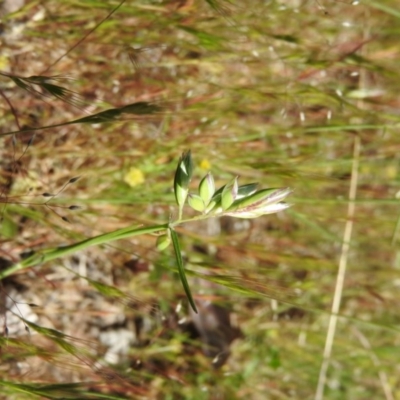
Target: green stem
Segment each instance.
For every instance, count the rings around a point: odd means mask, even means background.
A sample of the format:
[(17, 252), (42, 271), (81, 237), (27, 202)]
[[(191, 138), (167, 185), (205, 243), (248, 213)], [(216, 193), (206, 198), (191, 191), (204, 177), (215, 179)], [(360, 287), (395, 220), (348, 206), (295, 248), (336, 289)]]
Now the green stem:
[(214, 214), (203, 214), (193, 217), (186, 219), (181, 219), (181, 215), (176, 221), (171, 222), (169, 225), (170, 227), (174, 227), (185, 223), (193, 222), (207, 219), (220, 217), (224, 215), (222, 212), (216, 215)]

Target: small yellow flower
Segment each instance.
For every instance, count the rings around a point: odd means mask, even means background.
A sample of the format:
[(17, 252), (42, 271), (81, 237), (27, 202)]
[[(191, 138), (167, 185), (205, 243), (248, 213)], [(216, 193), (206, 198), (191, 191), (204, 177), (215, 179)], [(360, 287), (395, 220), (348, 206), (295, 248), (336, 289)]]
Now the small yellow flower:
[(125, 183), (127, 183), (130, 187), (134, 187), (141, 184), (145, 181), (145, 178), (143, 173), (140, 169), (132, 167), (131, 167), (127, 173), (125, 175), (123, 179)]
[(211, 164), (207, 159), (203, 159), (200, 163), (199, 167), (203, 170), (205, 171), (209, 171), (211, 168)]

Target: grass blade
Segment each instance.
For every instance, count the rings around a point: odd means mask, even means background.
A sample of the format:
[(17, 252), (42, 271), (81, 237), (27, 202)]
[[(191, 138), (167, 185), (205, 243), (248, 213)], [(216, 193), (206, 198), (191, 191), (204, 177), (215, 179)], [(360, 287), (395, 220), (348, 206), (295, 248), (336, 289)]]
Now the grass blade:
[[(57, 124), (38, 127), (28, 127), (14, 131), (0, 133), (0, 137), (7, 136), (28, 131), (37, 131), (42, 130), (75, 124), (84, 124), (82, 123), (96, 124), (117, 121), (123, 114), (134, 115), (151, 115), (161, 111), (161, 107), (152, 103), (146, 102), (138, 102), (119, 107), (110, 109), (86, 116), (78, 119)], [(21, 86), (23, 82), (18, 85)]]
[(91, 246), (96, 245), (106, 244), (113, 241), (140, 235), (147, 234), (166, 229), (166, 224), (162, 225), (154, 225), (156, 226), (138, 228), (134, 227), (129, 227), (120, 229), (86, 239), (82, 241), (69, 245), (60, 247), (47, 249), (41, 252), (35, 253), (31, 256), (23, 260), (19, 263), (15, 264), (0, 272), (0, 280), (22, 269), (37, 265), (69, 254), (72, 254), (79, 250), (82, 250)]
[(190, 304), (192, 308), (196, 313), (198, 312), (192, 296), (191, 293), (189, 285), (186, 278), (180, 247), (178, 237), (176, 232), (171, 228), (169, 228), (170, 233), (175, 253), (176, 259), (178, 265), (178, 269), (179, 275), (187, 297)]

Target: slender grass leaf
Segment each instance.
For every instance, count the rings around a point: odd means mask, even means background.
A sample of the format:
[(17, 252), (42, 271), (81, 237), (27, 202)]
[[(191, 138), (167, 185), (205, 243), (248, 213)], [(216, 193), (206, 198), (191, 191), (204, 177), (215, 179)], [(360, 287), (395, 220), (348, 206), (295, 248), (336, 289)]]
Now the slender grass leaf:
[(9, 76), (10, 79), (13, 80), (16, 85), (25, 90), (30, 90), (30, 88), (22, 79), (18, 78), (15, 76)]
[(144, 115), (150, 115), (162, 110), (161, 107), (150, 103), (142, 102), (137, 102), (120, 107), (107, 110), (94, 114), (74, 120), (46, 126), (36, 127), (27, 127), (14, 131), (0, 133), (0, 137), (28, 131), (34, 131), (41, 130), (82, 123), (96, 124), (117, 121), (123, 114)]
[(132, 227), (132, 226), (89, 238), (73, 244), (61, 247), (46, 249), (41, 252), (35, 253), (20, 262), (9, 267), (0, 272), (0, 280), (19, 270), (45, 262), (70, 254), (72, 254), (79, 250), (82, 250), (91, 246), (104, 244), (113, 241), (144, 234), (153, 233), (167, 228), (167, 224), (157, 225), (149, 227), (141, 228)]
[(98, 123), (114, 121), (118, 118), (123, 114), (145, 115), (149, 115), (161, 110), (161, 107), (150, 103), (144, 102), (138, 102), (130, 104), (120, 107), (107, 110), (78, 119), (70, 122), (70, 124), (81, 123)]
[(159, 106), (151, 103), (145, 102), (137, 102), (125, 106), (121, 108), (121, 113), (140, 115), (146, 115), (153, 114), (162, 110), (163, 109)]
[(400, 18), (400, 12), (398, 8), (399, 7), (392, 7), (384, 2), (380, 1), (369, 0), (365, 0), (362, 2), (372, 7), (382, 11), (397, 18)]
[(25, 324), (26, 324), (31, 328), (38, 333), (50, 338), (63, 338), (67, 336), (63, 333), (54, 329), (40, 326), (34, 323), (21, 318)]
[(115, 287), (98, 282), (93, 280), (87, 279), (87, 280), (91, 286), (92, 286), (98, 291), (102, 294), (109, 297), (124, 297), (125, 295), (124, 293)]
[(78, 348), (73, 345), (62, 339), (56, 338), (53, 337), (52, 340), (56, 343), (63, 349), (68, 353), (74, 356), (79, 355), (80, 351)]
[(111, 109), (107, 110), (78, 119), (70, 122), (70, 124), (81, 123), (89, 123), (94, 124), (112, 121), (116, 119), (120, 116), (122, 112), (120, 108), (113, 108), (115, 109)]
[(172, 241), (178, 266), (178, 272), (187, 297), (190, 304), (192, 308), (196, 313), (198, 312), (192, 296), (191, 293), (189, 285), (187, 281), (183, 263), (180, 247), (178, 237), (176, 232), (171, 228), (169, 228), (170, 234)]

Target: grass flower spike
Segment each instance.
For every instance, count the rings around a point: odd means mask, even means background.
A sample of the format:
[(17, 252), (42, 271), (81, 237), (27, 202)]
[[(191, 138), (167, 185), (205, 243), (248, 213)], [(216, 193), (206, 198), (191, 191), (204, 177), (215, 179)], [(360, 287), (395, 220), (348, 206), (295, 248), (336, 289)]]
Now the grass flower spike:
[(208, 206), (215, 192), (215, 184), (214, 179), (211, 173), (207, 173), (207, 175), (200, 181), (199, 188), (199, 194), (205, 205), (206, 206)]
[(188, 197), (188, 203), (190, 207), (199, 212), (204, 212), (206, 207), (204, 200), (199, 196), (194, 194), (189, 194)]
[(221, 205), (223, 210), (228, 210), (232, 205), (237, 198), (238, 192), (238, 186), (237, 177), (235, 177), (230, 183), (223, 188), (221, 196)]
[(183, 153), (178, 164), (175, 175), (174, 180), (174, 192), (177, 203), (179, 207), (179, 219), (181, 218), (182, 214), (183, 207), (186, 201), (189, 191), (189, 184), (191, 180), (193, 171), (193, 164), (190, 151)]
[(256, 192), (233, 203), (233, 205), (223, 214), (225, 215), (240, 218), (256, 218), (264, 215), (279, 212), (291, 206), (283, 201), (292, 191), (290, 188), (280, 188), (278, 189), (264, 189)]

